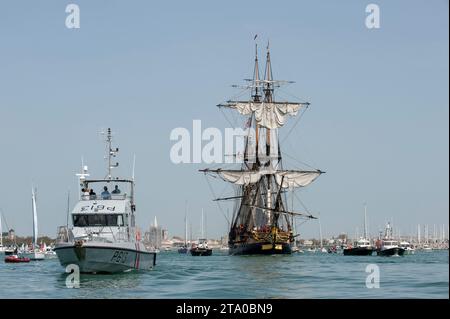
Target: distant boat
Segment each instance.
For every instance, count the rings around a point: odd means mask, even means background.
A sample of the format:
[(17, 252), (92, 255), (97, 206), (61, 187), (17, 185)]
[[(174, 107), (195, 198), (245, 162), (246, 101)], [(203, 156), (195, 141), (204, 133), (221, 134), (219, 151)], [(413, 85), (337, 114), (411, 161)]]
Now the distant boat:
[(327, 249), (323, 247), (323, 242), (322, 231), (321, 222), (320, 213), (319, 215), (319, 219), (318, 217), (319, 225), (320, 245), (320, 249), (317, 250), (318, 252), (323, 253), (328, 253), (328, 250)]
[(22, 253), (23, 257), (28, 258), (31, 260), (44, 260), (45, 258), (45, 254), (39, 248), (38, 243), (37, 245), (38, 233), (37, 211), (36, 200), (36, 192), (34, 188), (32, 188), (32, 204), (33, 226), (33, 236), (32, 240), (31, 249)]
[(212, 254), (212, 249), (210, 248), (208, 248), (207, 240), (205, 239), (199, 239), (197, 244), (193, 244), (190, 250), (191, 255), (194, 256), (211, 256)]
[(53, 259), (57, 258), (56, 252), (52, 249), (54, 248), (50, 246), (46, 246), (45, 242), (43, 245), (43, 250), (46, 259)]
[(190, 250), (191, 255), (194, 256), (211, 256), (212, 254), (212, 249), (208, 247), (207, 239), (205, 238), (204, 233), (204, 218), (203, 209), (202, 212), (202, 238), (199, 239), (197, 244), (193, 244)]
[(178, 253), (182, 254), (186, 254), (188, 253), (187, 234), (187, 204), (186, 202), (185, 215), (185, 239), (184, 246), (183, 246), (178, 249)]
[(361, 256), (365, 256), (372, 255), (374, 250), (370, 243), (370, 241), (364, 238), (362, 238), (357, 241), (357, 243), (355, 247), (348, 247), (343, 250), (343, 254), (346, 255)]
[(370, 240), (368, 239), (367, 228), (367, 208), (365, 204), (364, 206), (364, 236), (359, 239), (356, 243), (356, 247), (348, 247), (343, 250), (343, 254), (345, 255), (360, 256), (365, 256), (372, 255), (374, 250), (374, 249), (370, 243)]
[(404, 249), (405, 249), (405, 253), (403, 254), (413, 254), (415, 253), (415, 249), (412, 247), (410, 243), (406, 241), (401, 241), (403, 242), (400, 242), (399, 246)]
[(0, 211), (0, 253), (2, 253), (6, 251), (7, 249), (7, 247), (3, 246), (3, 238), (2, 221), (2, 215)]
[(27, 257), (19, 257), (18, 255), (12, 254), (14, 255), (9, 255), (5, 257), (5, 263), (26, 263), (30, 262), (31, 259)]
[(389, 222), (386, 226), (384, 239), (380, 241), (380, 239), (377, 243), (377, 255), (380, 256), (403, 256), (405, 252), (405, 249), (399, 246), (398, 241), (394, 240), (393, 237), (393, 232), (390, 224)]

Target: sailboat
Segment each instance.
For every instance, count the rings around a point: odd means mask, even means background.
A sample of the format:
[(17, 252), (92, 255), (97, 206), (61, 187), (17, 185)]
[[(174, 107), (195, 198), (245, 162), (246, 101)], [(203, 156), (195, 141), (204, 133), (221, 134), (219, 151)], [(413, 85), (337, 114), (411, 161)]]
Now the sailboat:
[(3, 237), (2, 220), (2, 214), (0, 211), (0, 253), (2, 253), (6, 251), (8, 249), (4, 246), (3, 245)]
[(372, 255), (374, 250), (374, 249), (370, 243), (370, 239), (368, 238), (367, 227), (367, 206), (365, 203), (364, 208), (364, 236), (360, 238), (359, 239), (356, 243), (356, 247), (348, 247), (343, 250), (343, 254), (346, 255), (356, 255), (363, 256)]
[(178, 253), (182, 254), (186, 254), (188, 251), (188, 238), (187, 229), (187, 206), (186, 204), (185, 217), (185, 239), (184, 246), (178, 249)]
[(319, 215), (319, 219), (318, 217), (319, 223), (319, 230), (320, 244), (320, 248), (319, 252), (324, 253), (328, 253), (328, 250), (327, 249), (323, 247), (323, 242), (322, 231), (321, 222), (320, 213)]
[(197, 244), (193, 244), (190, 250), (190, 252), (192, 256), (208, 256), (212, 255), (212, 249), (208, 247), (208, 245), (207, 240), (204, 233), (204, 213), (202, 208), (202, 217), (201, 234), (201, 238), (199, 238)]
[(290, 211), (287, 206), (286, 199), (286, 189), (290, 189), (307, 186), (322, 174), (322, 170), (287, 170), (283, 168), (281, 148), (278, 138), (278, 130), (286, 124), (288, 116), (295, 116), (300, 109), (306, 109), (310, 103), (275, 101), (274, 90), (283, 84), (292, 83), (287, 81), (278, 81), (273, 79), (269, 46), (267, 46), (265, 76), (263, 80), (259, 79), (258, 50), (256, 44), (256, 50), (253, 79), (249, 81), (243, 88), (251, 94), (248, 100), (230, 100), (217, 106), (221, 108), (231, 109), (246, 117), (248, 132), (245, 137), (243, 156), (243, 162), (240, 169), (205, 169), (199, 170), (205, 174), (217, 176), (235, 186), (236, 195), (231, 198), (219, 198), (215, 200), (224, 200), (231, 199), (236, 201), (228, 236), (229, 254), (234, 255), (263, 254), (291, 254), (295, 237), (292, 227), (294, 217), (310, 219), (315, 217), (310, 214)]
[[(134, 193), (135, 189), (134, 173), (132, 179), (123, 179), (112, 175), (112, 169), (118, 167), (118, 163), (113, 164), (112, 159), (117, 156), (119, 148), (112, 148), (112, 130), (108, 128), (106, 139), (108, 167), (106, 177), (97, 179), (87, 179), (89, 175), (87, 167), (82, 164), (82, 172), (77, 174), (83, 192), (71, 213), (72, 227), (60, 226), (58, 232), (57, 242), (54, 249), (62, 266), (73, 264), (77, 265), (82, 273), (116, 273), (134, 270), (148, 270), (154, 267), (156, 263), (156, 251), (146, 248), (142, 241), (140, 232), (135, 223), (136, 206)], [(99, 187), (103, 192), (98, 195), (93, 191), (93, 187)], [(107, 188), (115, 189), (110, 193)], [(86, 192), (89, 188), (93, 192)]]
[(31, 248), (30, 250), (23, 252), (23, 256), (30, 259), (31, 260), (44, 260), (45, 256), (44, 252), (41, 251), (37, 242), (38, 240), (38, 228), (37, 213), (36, 196), (36, 192), (34, 188), (32, 188), (32, 204), (33, 226), (33, 234)]

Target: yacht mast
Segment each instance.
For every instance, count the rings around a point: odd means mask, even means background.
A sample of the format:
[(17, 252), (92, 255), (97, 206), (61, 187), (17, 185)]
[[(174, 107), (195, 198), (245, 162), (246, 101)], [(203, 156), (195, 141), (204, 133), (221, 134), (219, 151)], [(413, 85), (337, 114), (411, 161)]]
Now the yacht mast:
[(204, 236), (204, 211), (202, 207), (202, 212), (201, 227), (201, 237), (203, 240)]
[(0, 211), (0, 247), (3, 247), (3, 237), (2, 222), (2, 214)]
[(322, 230), (321, 224), (321, 220), (320, 213), (318, 215), (319, 224), (319, 228), (320, 242), (320, 247), (323, 248)]
[(38, 238), (38, 229), (37, 214), (36, 199), (36, 195), (35, 190), (32, 186), (32, 204), (33, 224), (33, 237), (32, 239), (33, 249), (36, 247)]
[(187, 219), (187, 213), (188, 205), (186, 200), (185, 207), (185, 246), (187, 247), (188, 236)]
[(364, 239), (367, 239), (367, 205), (365, 202), (364, 207)]

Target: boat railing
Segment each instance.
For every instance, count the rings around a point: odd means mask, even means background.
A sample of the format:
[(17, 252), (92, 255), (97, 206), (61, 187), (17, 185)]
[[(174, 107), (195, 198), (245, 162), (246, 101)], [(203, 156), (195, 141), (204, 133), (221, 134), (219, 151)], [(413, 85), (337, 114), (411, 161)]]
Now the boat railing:
[(81, 196), (81, 200), (85, 201), (92, 200), (124, 200), (128, 198), (129, 200), (131, 197), (132, 196), (128, 196), (125, 192), (124, 194), (111, 194), (107, 196), (95, 195), (83, 195)]

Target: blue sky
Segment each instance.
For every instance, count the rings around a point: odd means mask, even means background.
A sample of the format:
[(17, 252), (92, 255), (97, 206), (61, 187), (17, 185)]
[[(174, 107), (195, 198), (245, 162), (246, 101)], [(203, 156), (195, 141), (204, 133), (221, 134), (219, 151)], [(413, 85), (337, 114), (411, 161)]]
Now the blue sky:
[[(363, 203), (368, 202), (369, 228), (374, 232), (391, 218), (403, 234), (415, 230), (417, 223), (448, 225), (449, 200), (448, 95), (448, 1), (375, 1), (381, 9), (381, 29), (365, 28), (365, 8), (369, 1), (279, 1), (228, 1), (224, 2), (200, 1), (54, 1), (36, 2), (29, 1), (0, 1), (0, 165), (2, 172), (0, 204), (9, 225), (20, 234), (32, 234), (30, 183), (37, 185), (40, 232), (54, 236), (57, 226), (65, 223), (66, 193), (70, 188), (73, 202), (77, 189), (75, 175), (83, 155), (93, 175), (104, 176), (103, 146), (98, 133), (101, 128), (112, 127), (121, 150), (119, 174), (130, 175), (132, 158), (136, 152), (138, 223), (145, 229), (155, 218), (173, 234), (183, 234), (184, 206), (188, 199), (193, 231), (199, 230), (202, 207), (207, 214), (208, 234), (216, 237), (226, 232), (226, 222), (216, 205), (204, 177), (196, 171), (206, 165), (173, 165), (169, 158), (171, 130), (176, 127), (192, 127), (192, 119), (201, 119), (204, 126), (223, 128), (229, 125), (215, 105), (236, 93), (230, 86), (252, 75), (254, 46), (253, 37), (257, 33), (261, 49), (270, 38), (274, 78), (297, 81), (285, 90), (310, 102), (311, 106), (282, 147), (287, 154), (328, 172), (298, 194), (310, 210), (321, 213), (324, 235), (342, 232), (353, 234), (362, 223)], [(78, 4), (81, 11), (81, 29), (70, 30), (65, 27), (65, 6), (70, 3)], [(310, 221), (300, 228), (303, 237), (318, 236), (318, 224)], [(219, 194), (226, 185), (219, 185)]]

